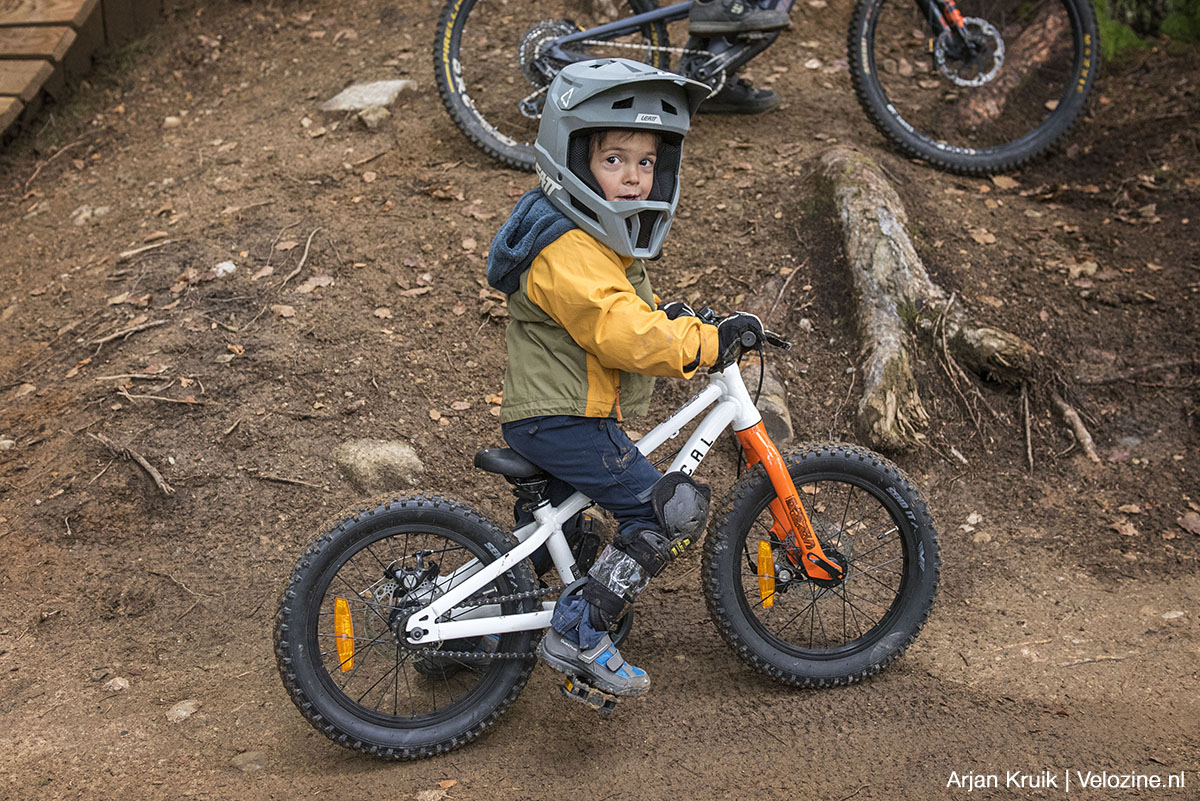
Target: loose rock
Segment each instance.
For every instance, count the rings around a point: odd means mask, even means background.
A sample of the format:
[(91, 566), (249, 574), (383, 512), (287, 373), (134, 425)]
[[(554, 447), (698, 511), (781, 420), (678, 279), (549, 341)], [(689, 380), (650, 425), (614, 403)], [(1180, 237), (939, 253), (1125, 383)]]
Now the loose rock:
[(359, 119), (368, 130), (373, 132), (378, 130), (392, 115), (384, 106), (375, 105), (362, 110), (358, 115)]
[(349, 87), (321, 105), (320, 111), (362, 111), (374, 106), (386, 107), (391, 105), (402, 91), (415, 91), (418, 85), (415, 81), (405, 79), (356, 84)]
[(413, 449), (406, 442), (364, 439), (349, 441), (339, 446), (333, 453), (337, 465), (356, 488), (365, 493), (380, 493), (414, 486), (425, 468)]
[(266, 768), (268, 758), (266, 753), (262, 751), (249, 751), (236, 755), (231, 761), (232, 765), (242, 771), (247, 773), (260, 771)]
[(166, 716), (169, 721), (175, 723), (181, 722), (195, 713), (200, 708), (200, 702), (194, 699), (186, 699), (175, 704), (167, 711)]

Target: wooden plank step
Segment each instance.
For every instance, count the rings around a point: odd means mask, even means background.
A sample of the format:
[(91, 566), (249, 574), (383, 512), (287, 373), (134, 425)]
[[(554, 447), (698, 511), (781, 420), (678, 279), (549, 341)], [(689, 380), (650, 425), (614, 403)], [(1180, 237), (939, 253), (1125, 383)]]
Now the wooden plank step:
[(22, 101), (15, 97), (0, 97), (0, 131), (6, 129), (10, 124), (16, 120), (23, 107)]
[(0, 26), (17, 26), (35, 24), (67, 24), (79, 29), (95, 9), (100, 0), (3, 0), (0, 4)]
[(25, 102), (31, 101), (54, 71), (53, 65), (47, 60), (11, 60), (0, 62), (0, 95), (18, 96)]
[(77, 36), (70, 27), (60, 26), (31, 26), (27, 27), (0, 28), (0, 59), (20, 59), (41, 58), (48, 59), (56, 63), (60, 63)]

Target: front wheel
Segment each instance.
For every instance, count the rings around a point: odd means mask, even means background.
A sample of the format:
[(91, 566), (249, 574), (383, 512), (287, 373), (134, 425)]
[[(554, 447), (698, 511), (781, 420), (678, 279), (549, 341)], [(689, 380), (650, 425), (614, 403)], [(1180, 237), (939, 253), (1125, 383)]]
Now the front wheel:
[(626, 33), (555, 48), (556, 39), (618, 20), (624, 16), (652, 11), (656, 6), (654, 0), (581, 3), (576, 0), (552, 0), (501, 2), (497, 0), (447, 0), (438, 22), (434, 48), (434, 69), (439, 94), (452, 120), (469, 139), (485, 153), (516, 169), (532, 171), (535, 163), (533, 147), (549, 82), (566, 64), (594, 58), (618, 57), (642, 61), (664, 70), (669, 68), (669, 45), (664, 22), (643, 25)]
[[(489, 521), (464, 506), (440, 498), (403, 497), (350, 516), (319, 537), (300, 558), (283, 593), (276, 624), (275, 645), (278, 668), (289, 695), (307, 721), (340, 745), (376, 755), (397, 758), (425, 757), (451, 750), (477, 737), (503, 713), (524, 686), (536, 661), (532, 651), (536, 632), (526, 631), (448, 641), (420, 649), (409, 647), (401, 634), (407, 618), (484, 565), (492, 562), (513, 546), (512, 540)], [(446, 615), (448, 620), (470, 613), (471, 607), (492, 606), (494, 615), (532, 611), (537, 582), (527, 562), (521, 562)]]
[(1067, 132), (1087, 101), (1099, 64), (1099, 37), (1095, 13), (1088, 0), (961, 0), (956, 4), (963, 17), (965, 37), (941, 27), (936, 9), (941, 4), (903, 0), (858, 0), (849, 31), (849, 59), (852, 81), (859, 101), (875, 126), (904, 151), (943, 169), (970, 175), (1014, 170), (1045, 152)]
[(783, 454), (823, 551), (846, 566), (841, 582), (809, 580), (775, 524), (769, 506), (777, 496), (761, 465), (748, 472), (734, 487), (728, 512), (706, 540), (702, 563), (703, 591), (712, 617), (723, 637), (744, 662), (779, 681), (796, 686), (823, 687), (849, 683), (876, 673), (907, 649), (924, 625), (936, 594), (940, 567), (936, 533), (926, 504), (908, 477), (892, 463), (866, 449), (844, 444), (821, 444)]

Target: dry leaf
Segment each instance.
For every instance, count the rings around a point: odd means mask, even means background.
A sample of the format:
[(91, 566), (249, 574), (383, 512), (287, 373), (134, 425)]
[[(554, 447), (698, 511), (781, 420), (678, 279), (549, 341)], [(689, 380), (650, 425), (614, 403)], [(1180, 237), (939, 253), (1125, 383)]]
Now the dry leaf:
[(1020, 185), (1016, 180), (1008, 176), (1002, 175), (997, 175), (992, 177), (992, 181), (995, 186), (1000, 189), (1014, 189)]
[(404, 290), (400, 294), (407, 297), (414, 297), (422, 295), (432, 291), (432, 287), (428, 286), (422, 286)]
[(252, 282), (271, 275), (274, 273), (274, 267), (267, 265), (258, 270), (250, 279)]
[(983, 228), (979, 228), (977, 229), (971, 229), (970, 234), (973, 240), (977, 243), (982, 245), (987, 244), (993, 244), (997, 241), (995, 235)]
[(380, 307), (373, 310), (373, 315), (382, 319), (391, 319), (393, 316), (389, 307)]
[(465, 237), (462, 241), (462, 248), (466, 251), (470, 252), (475, 250), (477, 243), (475, 239), (471, 237)]
[(295, 240), (286, 240), (275, 245), (275, 250), (285, 252), (295, 248), (299, 243)]
[(1139, 532), (1134, 525), (1124, 518), (1119, 518), (1108, 526), (1118, 533), (1124, 536), (1139, 536)]
[(1141, 514), (1142, 510), (1138, 504), (1125, 504), (1118, 507), (1118, 511), (1128, 514)]
[(402, 264), (409, 267), (424, 268), (425, 264), (423, 260), (420, 256), (409, 256), (402, 259)]
[(485, 397), (485, 402), (489, 404), (493, 404), (497, 405), (502, 403), (502, 392), (498, 393), (491, 394)]
[(471, 408), (471, 403), (464, 401), (455, 401), (451, 403), (451, 409), (458, 411), (463, 411)]
[(237, 344), (227, 344), (227, 350), (237, 356), (244, 355), (245, 351), (245, 347)]
[(290, 318), (295, 316), (295, 308), (289, 305), (275, 304), (270, 307), (272, 312), (276, 314), (277, 316), (285, 318)]
[(297, 288), (296, 292), (301, 293), (312, 293), (315, 289), (332, 285), (334, 281), (333, 277), (328, 275), (316, 275), (307, 279)]
[(463, 315), (466, 311), (466, 306), (461, 302), (457, 302), (452, 308), (452, 313), (457, 316)]
[(1181, 518), (1177, 519), (1177, 523), (1188, 532), (1196, 535), (1200, 535), (1200, 515), (1193, 511), (1188, 511)]
[(438, 410), (432, 409), (428, 412), (429, 419), (436, 421), (441, 419), (442, 415)]
[(454, 779), (449, 779), (447, 780), (443, 780), (439, 782), (439, 787), (443, 789), (448, 789), (454, 787), (458, 782)]

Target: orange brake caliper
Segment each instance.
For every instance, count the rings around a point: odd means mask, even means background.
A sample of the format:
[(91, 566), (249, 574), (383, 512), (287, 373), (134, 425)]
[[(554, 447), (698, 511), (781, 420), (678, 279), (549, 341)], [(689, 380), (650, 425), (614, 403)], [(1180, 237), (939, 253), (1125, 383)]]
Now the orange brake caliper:
[(788, 545), (785, 550), (788, 560), (802, 569), (812, 579), (840, 581), (844, 576), (844, 569), (826, 555), (818, 541), (790, 474), (783, 459), (760, 421), (756, 426), (735, 432), (745, 452), (748, 468), (761, 462), (776, 492), (776, 498), (768, 504), (774, 520), (772, 532), (778, 540)]

